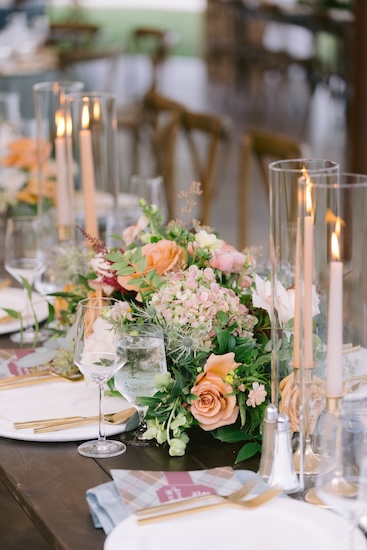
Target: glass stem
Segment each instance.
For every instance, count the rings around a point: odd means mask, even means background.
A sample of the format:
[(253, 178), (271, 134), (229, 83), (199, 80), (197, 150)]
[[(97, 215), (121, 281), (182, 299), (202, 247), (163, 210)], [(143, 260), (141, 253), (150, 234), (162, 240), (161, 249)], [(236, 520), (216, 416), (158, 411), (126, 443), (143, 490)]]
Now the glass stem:
[(351, 523), (348, 527), (348, 550), (354, 550), (354, 539), (355, 529), (355, 525)]
[(138, 431), (142, 433), (145, 432), (146, 428), (145, 415), (145, 410), (139, 408), (138, 410), (139, 420)]
[(99, 384), (99, 431), (98, 442), (104, 443), (106, 440), (105, 432), (104, 415), (104, 395), (105, 383), (103, 382)]
[(30, 297), (26, 288), (23, 289), (23, 290), (25, 294), (25, 306), (23, 318), (23, 323), (25, 330), (29, 331), (33, 331), (33, 328), (31, 320), (32, 312), (32, 306)]

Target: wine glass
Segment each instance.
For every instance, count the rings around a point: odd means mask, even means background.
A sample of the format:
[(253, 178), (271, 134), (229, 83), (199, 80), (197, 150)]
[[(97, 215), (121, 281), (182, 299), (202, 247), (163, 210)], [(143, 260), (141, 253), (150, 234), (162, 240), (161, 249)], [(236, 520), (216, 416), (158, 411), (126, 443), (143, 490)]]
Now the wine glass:
[(149, 204), (155, 205), (161, 213), (163, 223), (167, 222), (168, 216), (168, 211), (167, 200), (162, 176), (150, 177), (146, 177), (138, 175), (133, 175), (130, 180), (129, 192), (139, 198), (143, 198)]
[(97, 440), (85, 442), (78, 447), (78, 451), (81, 455), (94, 458), (106, 458), (116, 456), (125, 452), (126, 447), (121, 441), (106, 440), (105, 431), (103, 405), (103, 400), (106, 382), (113, 377), (116, 373), (126, 363), (126, 349), (123, 335), (117, 333), (114, 326), (118, 321), (119, 301), (111, 298), (96, 297), (83, 299), (78, 303), (76, 323), (76, 330), (73, 360), (83, 374), (88, 376), (99, 386), (99, 432)]
[(148, 441), (143, 439), (143, 435), (146, 429), (145, 416), (147, 408), (141, 404), (139, 397), (151, 397), (157, 391), (155, 385), (155, 377), (167, 371), (166, 359), (163, 334), (162, 328), (157, 325), (146, 323), (144, 324), (133, 323), (124, 326), (120, 331), (124, 335), (127, 352), (127, 360), (124, 366), (117, 373), (114, 380), (116, 389), (132, 404), (136, 407), (139, 415), (139, 424), (136, 430), (123, 436), (125, 440), (132, 444), (139, 445), (149, 445)]
[(48, 332), (33, 327), (33, 322), (37, 320), (34, 313), (32, 301), (29, 294), (29, 291), (24, 284), (24, 279), (31, 288), (36, 279), (43, 270), (44, 266), (42, 247), (42, 236), (43, 230), (41, 222), (39, 218), (35, 216), (10, 217), (7, 222), (5, 236), (5, 269), (11, 275), (23, 286), (25, 294), (25, 308), (22, 314), (23, 327), (26, 329), (13, 334), (9, 337), (13, 342), (20, 343), (35, 343), (43, 341), (49, 337)]
[(319, 470), (316, 480), (316, 493), (320, 500), (332, 510), (349, 520), (348, 531), (348, 550), (354, 550), (354, 537), (356, 528), (367, 508), (367, 413), (362, 411), (351, 412), (339, 413), (327, 412), (324, 419), (321, 440), (321, 446)]

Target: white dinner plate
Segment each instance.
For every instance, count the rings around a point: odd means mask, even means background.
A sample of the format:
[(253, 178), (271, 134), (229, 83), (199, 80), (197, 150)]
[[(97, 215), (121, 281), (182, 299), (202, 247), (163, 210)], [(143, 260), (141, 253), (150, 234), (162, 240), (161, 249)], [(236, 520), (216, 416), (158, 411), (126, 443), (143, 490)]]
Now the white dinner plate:
[[(21, 330), (21, 322), (17, 319), (13, 319), (8, 322), (1, 323), (1, 319), (7, 317), (7, 313), (2, 308), (12, 309), (21, 312), (24, 310), (26, 303), (25, 290), (18, 288), (5, 288), (0, 291), (0, 334), (5, 334)], [(34, 309), (38, 322), (44, 321), (48, 316), (48, 304), (45, 298), (36, 292), (32, 292), (32, 301)], [(34, 325), (34, 319), (32, 315), (29, 319)]]
[[(98, 416), (98, 387), (96, 383), (83, 381), (73, 382), (69, 381), (55, 380), (55, 382), (46, 382), (30, 386), (4, 390), (0, 390), (0, 436), (19, 440), (49, 442), (78, 441), (98, 438), (98, 423), (76, 428), (40, 434), (34, 434), (32, 429), (18, 430), (14, 428), (13, 422), (74, 416)], [(105, 414), (122, 411), (132, 406), (122, 397), (105, 395), (104, 408)], [(126, 424), (116, 425), (106, 424), (106, 436), (122, 433), (125, 429)]]
[[(348, 547), (347, 540), (347, 521), (331, 512), (306, 503), (288, 498), (277, 498), (262, 506), (252, 510), (241, 510), (230, 506), (154, 523), (138, 526), (134, 514), (119, 524), (108, 536), (105, 542), (104, 550), (161, 550), (169, 545), (176, 550), (201, 550), (206, 547), (215, 550), (234, 550), (240, 549), (263, 550), (267, 548), (274, 550), (344, 550)], [(366, 540), (358, 529), (355, 536), (355, 550), (366, 550)]]

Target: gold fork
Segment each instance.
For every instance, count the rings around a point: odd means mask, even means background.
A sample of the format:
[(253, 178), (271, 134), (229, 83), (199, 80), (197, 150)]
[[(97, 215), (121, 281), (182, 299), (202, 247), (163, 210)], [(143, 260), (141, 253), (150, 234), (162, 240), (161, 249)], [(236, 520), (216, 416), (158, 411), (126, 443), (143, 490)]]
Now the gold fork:
[[(75, 416), (73, 417), (69, 417), (54, 419), (37, 420), (20, 422), (14, 422), (14, 427), (17, 429), (26, 429), (33, 428), (35, 433), (44, 433), (82, 426), (89, 424), (96, 423), (100, 417), (96, 416), (85, 417), (81, 416)], [(105, 422), (111, 424), (121, 424), (128, 420), (137, 410), (134, 408), (130, 408), (114, 413), (104, 415)]]
[(249, 510), (261, 506), (277, 496), (283, 491), (277, 487), (272, 487), (259, 495), (251, 499), (243, 501), (237, 500), (225, 500), (212, 504), (204, 505), (181, 510), (164, 513), (142, 518), (138, 517), (137, 521), (138, 525), (143, 525), (187, 515), (194, 513), (211, 510), (220, 507), (230, 505)]
[(238, 500), (249, 494), (252, 489), (254, 488), (258, 481), (255, 477), (246, 483), (239, 489), (227, 495), (209, 494), (185, 499), (181, 499), (139, 510), (136, 513), (137, 516), (142, 516), (154, 514), (156, 512), (166, 512), (184, 506), (188, 504), (200, 502), (215, 498), (222, 500)]

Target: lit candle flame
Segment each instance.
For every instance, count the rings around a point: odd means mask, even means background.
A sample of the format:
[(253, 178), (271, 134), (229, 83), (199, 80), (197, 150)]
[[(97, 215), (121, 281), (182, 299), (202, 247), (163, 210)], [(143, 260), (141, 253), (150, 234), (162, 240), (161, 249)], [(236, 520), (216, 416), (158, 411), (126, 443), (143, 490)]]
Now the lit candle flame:
[(56, 133), (57, 137), (63, 137), (65, 134), (65, 120), (63, 116), (59, 113), (58, 115), (57, 112), (55, 118), (57, 119), (56, 122), (57, 126), (56, 129)]
[(308, 215), (312, 216), (313, 214), (312, 198), (311, 193), (311, 180), (305, 167), (303, 167), (302, 170), (302, 177), (305, 179), (306, 183), (306, 188), (305, 193), (306, 193), (305, 197), (306, 205), (306, 211)]
[(71, 136), (72, 132), (72, 120), (70, 115), (67, 115), (66, 122), (66, 134), (67, 136)]
[(98, 100), (95, 100), (93, 107), (93, 117), (96, 121), (100, 119), (100, 104)]
[(341, 221), (340, 217), (337, 217), (336, 219), (335, 228), (335, 232), (338, 237), (340, 235), (341, 227)]
[(331, 241), (331, 245), (332, 257), (334, 261), (340, 261), (340, 253), (339, 246), (338, 237), (336, 232), (333, 232), (332, 235)]
[(90, 121), (88, 105), (86, 104), (84, 104), (82, 110), (82, 128), (85, 129), (89, 128), (89, 121)]

